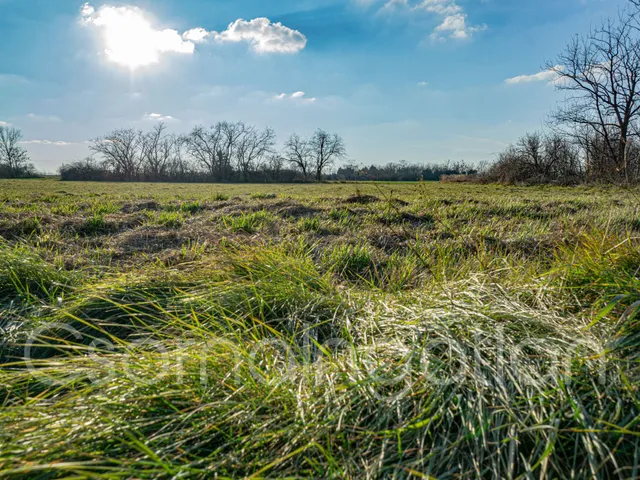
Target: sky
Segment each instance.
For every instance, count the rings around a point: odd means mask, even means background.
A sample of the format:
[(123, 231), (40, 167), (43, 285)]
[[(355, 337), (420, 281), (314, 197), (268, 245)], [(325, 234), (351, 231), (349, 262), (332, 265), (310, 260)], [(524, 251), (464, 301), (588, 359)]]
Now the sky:
[(555, 59), (572, 35), (586, 32), (604, 17), (616, 15), (627, 0), (143, 0), (89, 2), (70, 0), (0, 0), (0, 125), (11, 125), (24, 131), (24, 144), (37, 168), (53, 173), (62, 164), (88, 156), (90, 140), (124, 126), (146, 130), (163, 120), (174, 133), (185, 133), (197, 125), (209, 126), (222, 119), (275, 128), (280, 144), (292, 133), (309, 136), (317, 128), (340, 134), (345, 140), (350, 161), (369, 165), (404, 160), (414, 163), (437, 163), (462, 160), (472, 163), (493, 160), (497, 153), (526, 132), (542, 129), (548, 114), (562, 98), (544, 66)]

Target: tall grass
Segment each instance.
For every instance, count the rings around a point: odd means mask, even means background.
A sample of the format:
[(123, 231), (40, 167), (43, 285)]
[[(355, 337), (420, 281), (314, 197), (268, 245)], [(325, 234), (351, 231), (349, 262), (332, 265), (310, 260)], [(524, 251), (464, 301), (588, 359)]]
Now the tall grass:
[[(51, 192), (31, 194), (21, 182), (0, 194), (0, 308), (0, 478), (452, 478), (526, 479), (535, 478), (640, 478), (640, 266), (637, 209), (621, 192), (461, 185), (405, 185), (402, 191), (374, 189), (356, 192), (348, 185), (277, 187), (277, 203), (263, 190), (252, 197), (236, 186), (154, 186), (95, 186), (100, 202), (87, 201), (81, 190), (69, 195), (54, 182)], [(39, 227), (28, 235), (16, 235), (20, 221), (38, 217)], [(152, 198), (155, 211), (136, 212), (138, 203)]]

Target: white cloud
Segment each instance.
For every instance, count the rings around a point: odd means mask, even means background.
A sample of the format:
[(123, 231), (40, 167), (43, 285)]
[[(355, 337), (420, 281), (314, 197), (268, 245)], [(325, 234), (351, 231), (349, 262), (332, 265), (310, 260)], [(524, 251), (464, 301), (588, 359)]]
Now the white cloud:
[[(456, 0), (387, 0), (381, 8), (379, 12), (402, 12), (414, 14), (425, 12), (432, 14), (440, 18), (440, 23), (436, 26), (431, 35), (431, 39), (436, 40), (454, 39), (455, 40), (465, 40), (471, 38), (475, 32), (483, 31), (487, 29), (487, 25), (480, 25), (476, 26), (468, 24), (467, 15), (462, 7), (457, 4)], [(356, 3), (370, 5), (374, 0), (365, 2), (358, 1)]]
[(0, 127), (7, 127), (11, 126), (11, 124), (7, 122), (1, 121), (0, 122)]
[(70, 146), (75, 145), (79, 145), (79, 143), (61, 141), (39, 140), (29, 140), (25, 141), (18, 142), (25, 145), (48, 145), (62, 147)]
[(133, 68), (158, 63), (164, 54), (172, 53), (192, 55), (195, 51), (195, 45), (213, 39), (220, 43), (230, 43), (247, 42), (254, 51), (261, 53), (296, 53), (306, 48), (307, 38), (300, 32), (287, 27), (279, 23), (273, 23), (267, 18), (257, 18), (249, 21), (239, 19), (229, 24), (228, 28), (222, 32), (210, 31), (200, 27), (189, 29), (181, 35), (177, 30), (171, 29), (158, 30), (154, 28), (141, 9), (134, 6), (119, 6), (104, 5), (97, 9), (88, 3), (81, 7), (80, 14), (81, 23), (96, 28), (101, 32), (104, 44), (104, 53), (110, 61)]
[(417, 83), (417, 86), (423, 88), (428, 86), (428, 83), (424, 81), (421, 81)]
[(206, 29), (198, 27), (200, 28), (194, 28), (187, 31), (183, 33), (182, 37), (186, 40), (191, 41), (195, 43), (200, 43), (204, 42), (207, 38), (211, 36), (211, 32), (208, 32)]
[(35, 121), (44, 122), (61, 122), (61, 119), (59, 117), (51, 115), (42, 115), (33, 113), (29, 113), (26, 118), (28, 118)]
[[(510, 78), (505, 80), (505, 84), (513, 85), (525, 83), (541, 82), (545, 82), (549, 84), (555, 84), (558, 79), (558, 74), (553, 70), (543, 70), (543, 71), (530, 75), (522, 75)], [(562, 66), (556, 66), (555, 69), (560, 69)]]
[(466, 14), (459, 13), (445, 17), (441, 24), (437, 26), (432, 34), (432, 39), (441, 40), (447, 38), (458, 40), (464, 40), (468, 39), (476, 32), (486, 30), (487, 26), (486, 25), (476, 26), (469, 26), (466, 21), (467, 17)]
[(81, 9), (81, 22), (101, 30), (105, 47), (104, 53), (110, 61), (133, 68), (158, 63), (162, 55), (168, 53), (193, 54), (195, 49), (194, 43), (190, 41), (185, 41), (177, 31), (172, 29), (156, 30), (145, 17), (142, 10), (133, 6), (116, 7), (108, 5), (104, 5), (97, 10), (89, 4), (85, 4)]
[(454, 15), (463, 11), (462, 7), (457, 4), (455, 0), (423, 0), (417, 3), (413, 3), (408, 0), (388, 0), (383, 7), (383, 10), (406, 9), (412, 11), (421, 11), (419, 10), (435, 13), (441, 15)]
[[(239, 19), (229, 25), (225, 31), (221, 32), (210, 32), (208, 35), (213, 37), (217, 42), (224, 43), (230, 43), (247, 42), (253, 50), (259, 53), (297, 53), (304, 49), (307, 43), (307, 37), (300, 32), (287, 27), (279, 23), (273, 23), (267, 18), (262, 17), (247, 21), (243, 19)], [(197, 33), (202, 36), (202, 31)]]
[(278, 101), (291, 101), (301, 103), (315, 103), (317, 100), (317, 98), (313, 97), (310, 98), (306, 97), (306, 93), (302, 91), (297, 91), (290, 94), (282, 93), (278, 95), (273, 96), (272, 99)]
[(144, 120), (159, 121), (168, 121), (177, 120), (177, 119), (173, 117), (168, 115), (164, 115), (157, 113), (146, 113), (143, 117)]

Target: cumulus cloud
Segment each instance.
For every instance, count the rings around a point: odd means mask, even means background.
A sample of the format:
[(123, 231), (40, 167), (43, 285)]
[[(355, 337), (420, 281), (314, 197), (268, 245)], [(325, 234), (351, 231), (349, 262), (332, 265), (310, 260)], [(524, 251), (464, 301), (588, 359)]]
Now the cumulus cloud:
[(182, 36), (184, 40), (187, 40), (196, 43), (201, 43), (207, 40), (211, 36), (211, 32), (208, 32), (206, 29), (198, 27), (200, 28), (194, 28), (184, 32)]
[(163, 55), (172, 53), (190, 55), (194, 53), (196, 45), (212, 39), (219, 43), (232, 43), (247, 42), (254, 51), (261, 53), (297, 53), (306, 47), (307, 38), (300, 32), (287, 27), (279, 23), (273, 23), (267, 18), (258, 18), (250, 20), (239, 19), (229, 24), (228, 28), (222, 32), (210, 31), (200, 27), (190, 29), (181, 34), (175, 29), (156, 29), (146, 17), (144, 11), (134, 6), (118, 6), (104, 5), (97, 9), (88, 3), (81, 7), (80, 14), (81, 23), (95, 28), (101, 32), (104, 44), (104, 53), (110, 61), (133, 68), (158, 63)]
[(462, 13), (463, 9), (453, 0), (423, 0), (416, 8), (425, 10), (436, 13), (440, 15), (445, 15), (449, 16), (458, 14)]
[(306, 93), (302, 91), (298, 91), (290, 94), (282, 93), (273, 97), (273, 100), (280, 101), (290, 101), (302, 103), (315, 103), (318, 99), (314, 97), (306, 97)]
[(230, 24), (227, 29), (221, 32), (209, 32), (202, 28), (197, 28), (189, 30), (183, 34), (183, 38), (198, 43), (213, 39), (219, 43), (237, 43), (244, 42), (248, 43), (251, 49), (259, 53), (282, 53), (289, 54), (298, 53), (306, 47), (307, 39), (301, 32), (294, 30), (279, 23), (273, 23), (267, 18), (262, 17), (251, 20), (238, 19)]
[(11, 126), (11, 124), (7, 122), (1, 121), (0, 122), (0, 127), (7, 127)]
[(104, 5), (97, 10), (89, 4), (85, 4), (81, 9), (80, 15), (82, 23), (101, 30), (105, 47), (103, 52), (110, 61), (133, 68), (158, 63), (162, 55), (167, 53), (194, 54), (195, 46), (193, 42), (184, 40), (178, 31), (170, 29), (158, 30), (151, 25), (150, 21), (146, 19), (143, 11), (136, 6), (128, 6), (116, 7), (108, 5)]
[[(555, 70), (550, 69), (548, 70), (544, 70), (535, 74), (529, 75), (521, 75), (514, 77), (506, 79), (505, 83), (509, 85), (513, 85), (525, 83), (544, 82), (551, 84), (555, 84), (558, 80), (558, 75)], [(556, 66), (555, 69), (561, 69), (561, 66)]]
[(159, 121), (170, 121), (175, 120), (177, 119), (169, 115), (164, 115), (157, 113), (146, 113), (143, 117), (144, 120)]
[(437, 26), (432, 34), (432, 38), (438, 40), (449, 38), (459, 40), (465, 40), (471, 37), (473, 33), (486, 30), (486, 25), (476, 26), (471, 26), (467, 24), (467, 14), (457, 13), (459, 14), (452, 15), (445, 17), (441, 24)]
[[(460, 40), (465, 40), (471, 38), (474, 33), (488, 29), (486, 25), (470, 25), (467, 19), (467, 15), (462, 7), (458, 4), (456, 0), (386, 0), (380, 9), (380, 12), (397, 13), (403, 12), (412, 14), (427, 13), (434, 15), (439, 19), (439, 23), (434, 29), (431, 35), (431, 39), (436, 40), (443, 40), (447, 39)], [(369, 5), (375, 2), (375, 0), (367, 1), (357, 0), (357, 3), (364, 5)]]
[(428, 86), (428, 83), (424, 81), (421, 81), (417, 83), (417, 86), (423, 88)]

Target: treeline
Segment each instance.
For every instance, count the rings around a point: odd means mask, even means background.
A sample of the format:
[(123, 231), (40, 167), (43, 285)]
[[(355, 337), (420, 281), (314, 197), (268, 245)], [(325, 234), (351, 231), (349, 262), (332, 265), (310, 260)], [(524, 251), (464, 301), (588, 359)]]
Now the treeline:
[(62, 180), (125, 181), (218, 182), (286, 182), (322, 180), (335, 162), (346, 157), (346, 148), (342, 137), (319, 129), (308, 139), (295, 134), (289, 137), (280, 151), (275, 149), (276, 135), (270, 127), (260, 130), (243, 122), (219, 122), (209, 128), (198, 126), (185, 136), (168, 133), (165, 124), (159, 122), (149, 133), (132, 129), (120, 129), (92, 141), (89, 147), (94, 156), (83, 160), (64, 165), (59, 170)]
[(338, 169), (337, 173), (327, 176), (331, 180), (364, 181), (415, 181), (419, 180), (430, 181), (439, 181), (443, 176), (454, 175), (476, 175), (478, 172), (477, 168), (462, 161), (458, 162), (447, 162), (443, 164), (435, 164), (431, 165), (419, 164), (410, 164), (404, 160), (396, 163), (392, 162), (382, 165), (360, 166), (356, 164), (348, 164)]

